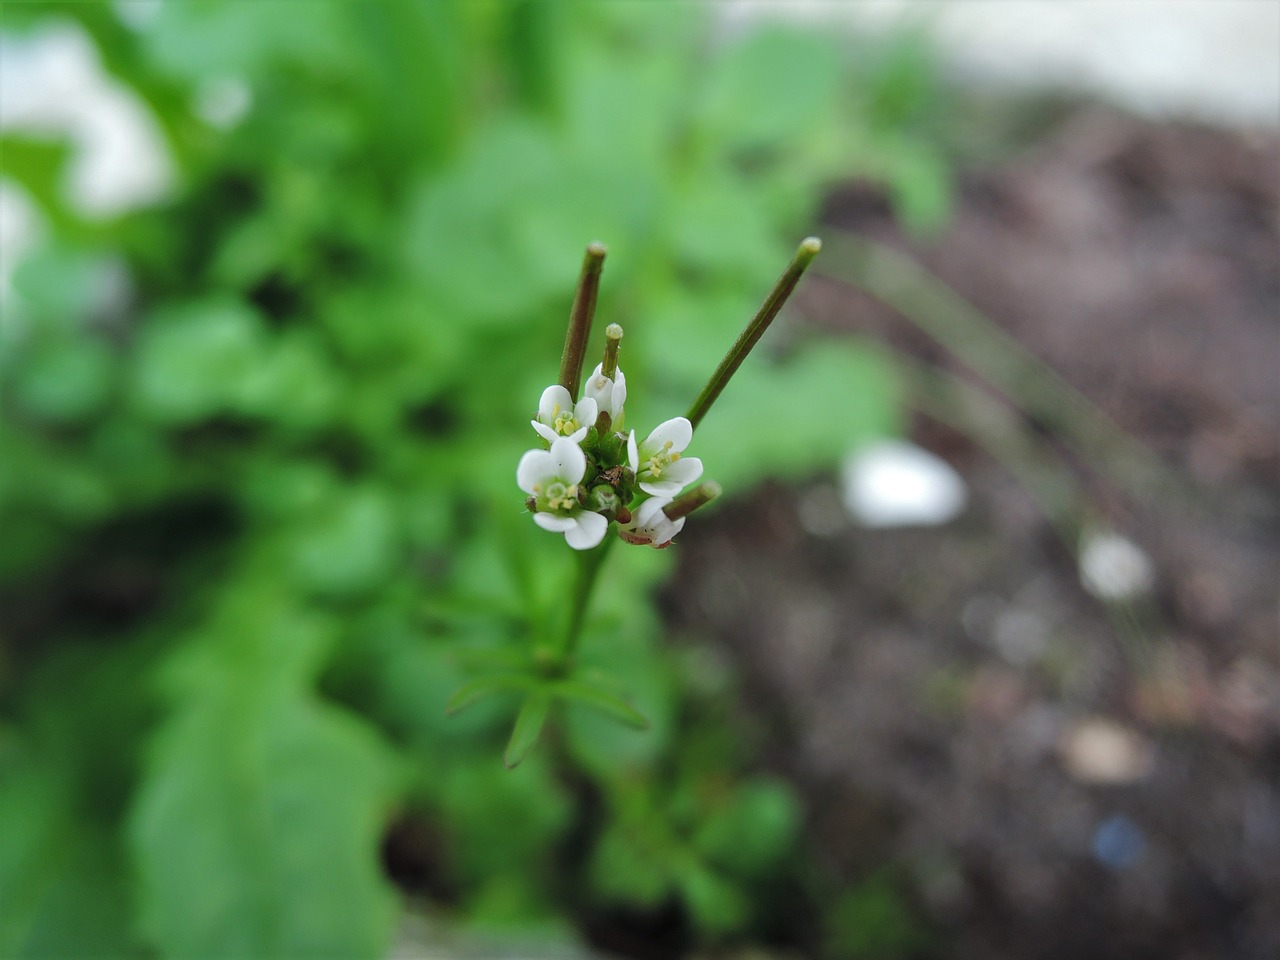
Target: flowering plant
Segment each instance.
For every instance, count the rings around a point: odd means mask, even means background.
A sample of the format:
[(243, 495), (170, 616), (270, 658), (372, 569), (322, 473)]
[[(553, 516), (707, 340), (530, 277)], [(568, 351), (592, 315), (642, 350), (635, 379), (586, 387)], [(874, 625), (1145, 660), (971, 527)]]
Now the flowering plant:
[(562, 535), (579, 557), (578, 578), (569, 600), (568, 619), (559, 644), (526, 671), (482, 677), (463, 687), (450, 700), (448, 712), (454, 712), (490, 693), (511, 688), (527, 692), (504, 757), (508, 766), (516, 766), (535, 744), (554, 699), (579, 700), (636, 726), (648, 726), (644, 717), (617, 695), (574, 676), (573, 658), (587, 608), (603, 559), (615, 541), (665, 550), (682, 530), (689, 514), (717, 497), (722, 489), (711, 480), (692, 486), (704, 473), (701, 459), (684, 455), (692, 443), (697, 426), (781, 308), (821, 246), (813, 237), (804, 239), (786, 270), (685, 414), (660, 423), (638, 442), (636, 430), (624, 431), (627, 382), (618, 360), (624, 330), (614, 322), (606, 327), (603, 359), (582, 385), (582, 369), (606, 250), (597, 242), (587, 248), (565, 340), (558, 382), (543, 390), (531, 424), (540, 445), (524, 453), (516, 467), (516, 480), (533, 520), (542, 529)]

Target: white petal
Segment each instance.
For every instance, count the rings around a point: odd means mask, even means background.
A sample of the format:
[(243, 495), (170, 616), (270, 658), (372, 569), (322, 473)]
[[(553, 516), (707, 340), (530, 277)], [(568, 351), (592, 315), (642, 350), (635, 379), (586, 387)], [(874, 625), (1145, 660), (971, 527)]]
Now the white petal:
[(534, 522), (543, 529), (555, 532), (564, 532), (576, 528), (578, 523), (574, 518), (553, 514), (549, 512), (538, 512), (533, 515)]
[(599, 409), (596, 400), (589, 397), (585, 397), (578, 402), (574, 409), (574, 416), (578, 423), (587, 426), (594, 425), (597, 419)]
[(672, 502), (671, 498), (665, 497), (654, 497), (643, 502), (635, 512), (635, 523), (639, 528), (650, 525), (660, 511)]
[(688, 458), (682, 458), (672, 463), (663, 470), (663, 478), (677, 482), (683, 486), (688, 484), (700, 477), (703, 471), (703, 463), (699, 458), (692, 457)]
[(661, 450), (668, 441), (672, 444), (672, 451), (681, 452), (687, 447), (692, 438), (692, 426), (690, 421), (683, 417), (677, 417), (659, 424), (650, 434), (640, 447), (647, 451), (654, 451)]
[(551, 459), (553, 476), (563, 482), (571, 485), (577, 483), (584, 477), (586, 466), (585, 455), (576, 442), (570, 437), (560, 437), (553, 443), (548, 455)]
[(609, 407), (614, 382), (607, 378), (602, 376), (602, 364), (598, 364), (594, 371), (586, 380), (584, 387), (584, 393), (586, 397), (592, 399), (602, 407)]
[(617, 375), (613, 387), (611, 402), (611, 414), (615, 419), (622, 410), (624, 406), (627, 393), (626, 382), (625, 376), (620, 368), (616, 372)]
[(535, 485), (544, 483), (553, 477), (554, 462), (550, 453), (543, 450), (529, 450), (521, 457), (517, 469), (517, 483), (524, 492), (533, 494)]
[(634, 472), (638, 472), (639, 468), (639, 457), (635, 432), (633, 429), (629, 434), (627, 442), (628, 458), (629, 467)]
[(589, 428), (586, 426), (582, 426), (567, 438), (576, 444), (580, 444), (586, 437)]
[(557, 384), (547, 387), (542, 393), (539, 404), (539, 419), (545, 423), (550, 424), (554, 419), (557, 406), (561, 410), (568, 411), (573, 405), (568, 390), (561, 385)]
[(543, 424), (535, 419), (530, 422), (536, 432), (550, 443), (554, 443), (558, 436), (552, 428)]
[(672, 540), (682, 529), (687, 518), (682, 517), (674, 521), (667, 521), (654, 528), (653, 533), (653, 546), (660, 546)]
[(657, 481), (640, 482), (639, 486), (641, 490), (655, 497), (673, 497), (681, 491), (683, 484), (676, 481), (665, 480)]
[(566, 542), (573, 548), (577, 550), (590, 549), (598, 545), (605, 536), (609, 523), (601, 514), (585, 511), (576, 516), (576, 525), (571, 529), (565, 531)]

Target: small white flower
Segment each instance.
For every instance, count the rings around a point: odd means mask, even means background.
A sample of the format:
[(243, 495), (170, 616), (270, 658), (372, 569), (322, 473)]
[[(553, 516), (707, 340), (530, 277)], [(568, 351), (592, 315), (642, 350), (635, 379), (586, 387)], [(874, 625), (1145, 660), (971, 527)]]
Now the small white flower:
[(685, 516), (673, 521), (665, 515), (665, 507), (672, 503), (672, 499), (667, 497), (654, 497), (643, 502), (632, 515), (632, 521), (620, 529), (620, 535), (630, 543), (651, 545), (656, 548), (664, 548), (685, 525)]
[(537, 419), (531, 421), (532, 427), (548, 442), (553, 443), (560, 437), (567, 437), (577, 444), (585, 438), (590, 426), (595, 424), (598, 414), (597, 401), (588, 396), (574, 404), (567, 389), (559, 384), (546, 388), (541, 395)]
[(546, 530), (564, 533), (568, 545), (577, 550), (590, 549), (600, 544), (610, 523), (602, 515), (584, 510), (578, 500), (579, 486), (586, 469), (585, 455), (572, 436), (553, 439), (550, 450), (530, 450), (523, 455), (517, 467), (517, 483), (522, 490), (535, 498), (536, 510), (533, 516), (535, 523)]
[(603, 364), (598, 364), (584, 386), (584, 395), (597, 403), (599, 410), (609, 413), (615, 427), (621, 423), (627, 390), (625, 376), (619, 367), (616, 371), (616, 375), (613, 379), (603, 376)]
[(682, 458), (682, 453), (692, 439), (693, 426), (685, 417), (677, 417), (658, 425), (637, 448), (634, 430), (628, 437), (628, 454), (630, 467), (635, 473), (641, 490), (655, 497), (673, 497), (685, 486), (701, 476), (703, 467), (700, 458)]

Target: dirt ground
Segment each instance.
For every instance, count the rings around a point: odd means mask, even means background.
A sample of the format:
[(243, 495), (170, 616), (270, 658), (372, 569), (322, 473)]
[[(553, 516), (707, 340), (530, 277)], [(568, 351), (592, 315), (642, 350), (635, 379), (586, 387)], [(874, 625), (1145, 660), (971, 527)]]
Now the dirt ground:
[[(854, 183), (831, 198), (829, 222), (906, 250), (1042, 358), (1187, 482), (1191, 498), (1177, 503), (1117, 484), (1104, 466), (1062, 454), (1062, 467), (1081, 479), (1089, 521), (1113, 528), (1144, 549), (1156, 571), (1152, 590), (1123, 603), (1106, 604), (1082, 589), (1075, 544), (1052, 524), (1008, 467), (962, 432), (918, 414), (912, 439), (955, 465), (969, 486), (970, 506), (956, 522), (930, 529), (865, 530), (842, 518), (836, 477), (817, 477), (798, 492), (776, 486), (730, 504), (679, 545), (680, 573), (663, 602), (676, 629), (711, 638), (744, 679), (744, 710), (769, 719), (765, 754), (808, 796), (810, 841), (825, 865), (851, 884), (889, 868), (908, 902), (935, 937), (929, 955), (990, 960), (1041, 958), (1274, 959), (1280, 945), (1280, 140), (1141, 120), (1090, 107), (1068, 117), (1049, 138), (1007, 164), (963, 177), (956, 219), (944, 235), (926, 243), (904, 240), (875, 192)], [(916, 357), (959, 371), (963, 368), (891, 310), (835, 281), (813, 279), (799, 303), (809, 323), (870, 334)], [(1023, 420), (1027, 436), (1057, 450), (1052, 426)]]

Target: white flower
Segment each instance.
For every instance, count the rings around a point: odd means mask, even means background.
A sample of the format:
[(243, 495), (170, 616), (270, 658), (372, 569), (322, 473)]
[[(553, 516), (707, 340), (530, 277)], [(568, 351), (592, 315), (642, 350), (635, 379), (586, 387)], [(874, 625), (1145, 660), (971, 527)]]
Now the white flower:
[(603, 364), (598, 364), (584, 385), (584, 395), (597, 403), (599, 410), (609, 413), (615, 427), (620, 426), (627, 391), (625, 375), (619, 367), (616, 371), (616, 375), (613, 379), (603, 376)]
[(702, 461), (697, 458), (683, 458), (681, 454), (691, 441), (693, 429), (689, 420), (681, 416), (664, 422), (654, 429), (645, 441), (637, 447), (634, 430), (628, 437), (628, 454), (630, 467), (635, 473), (641, 490), (655, 497), (671, 497), (702, 474)]
[(586, 471), (586, 456), (573, 438), (561, 436), (553, 440), (550, 450), (530, 450), (523, 455), (517, 467), (517, 482), (521, 489), (536, 499), (534, 522), (544, 529), (564, 533), (568, 545), (580, 551), (599, 545), (607, 530), (610, 521), (600, 514), (584, 510), (578, 500), (579, 485)]
[(589, 427), (595, 424), (598, 414), (597, 401), (588, 396), (574, 404), (567, 389), (559, 384), (546, 388), (541, 395), (537, 419), (531, 421), (532, 427), (548, 442), (553, 443), (561, 436), (569, 437), (576, 445), (585, 438)]
[(632, 514), (632, 521), (620, 529), (620, 535), (630, 543), (651, 545), (656, 548), (665, 547), (684, 526), (686, 518), (681, 517), (673, 521), (666, 516), (665, 509), (673, 500), (669, 497), (654, 497), (643, 502)]

